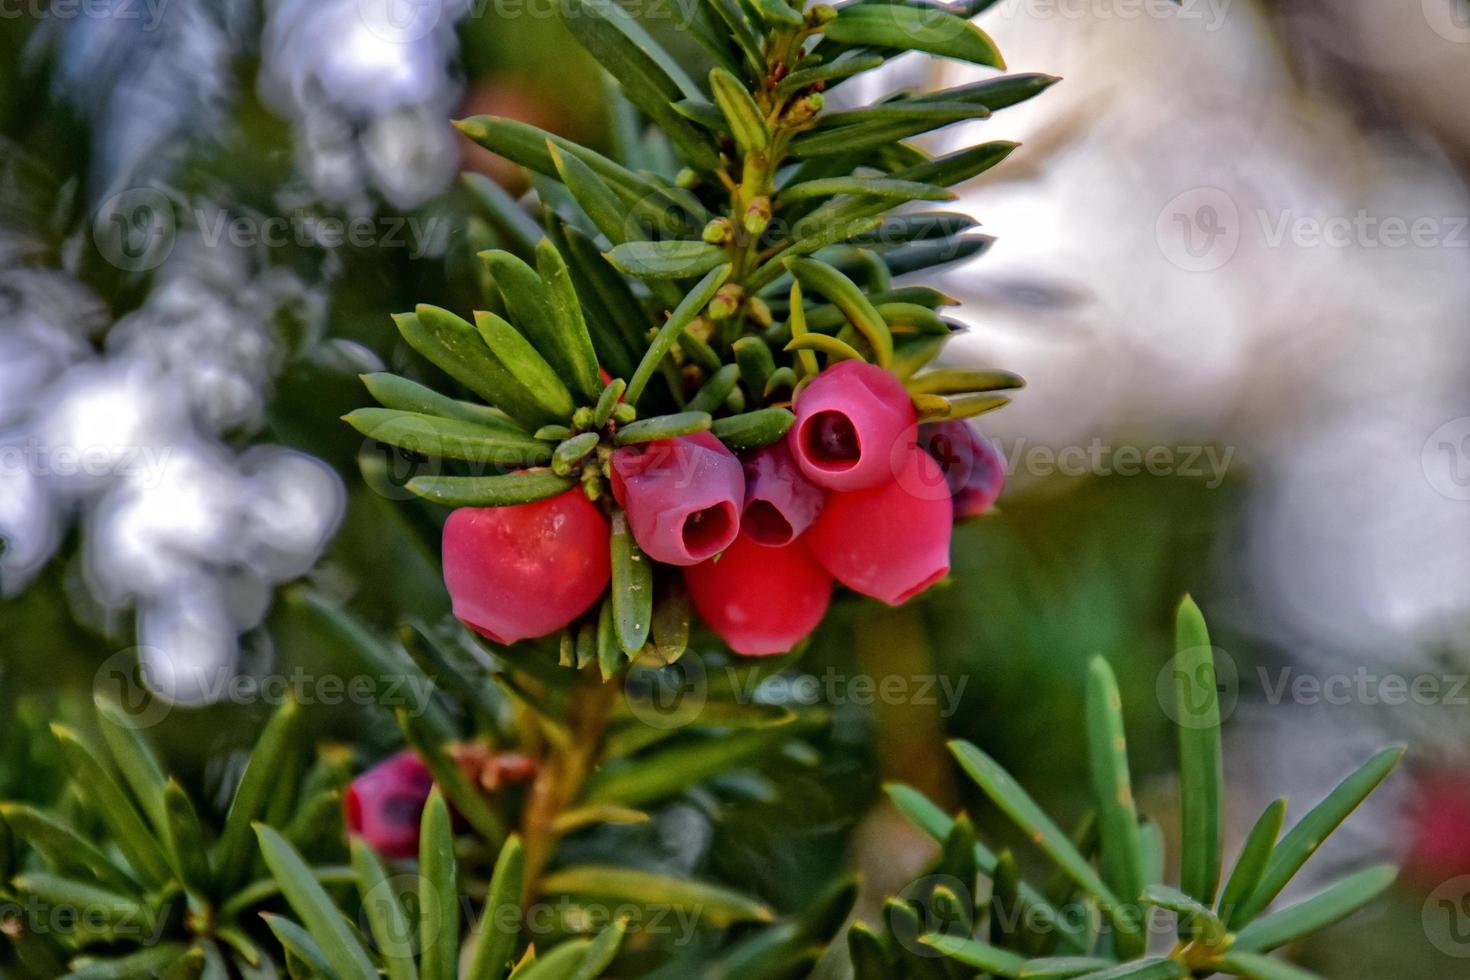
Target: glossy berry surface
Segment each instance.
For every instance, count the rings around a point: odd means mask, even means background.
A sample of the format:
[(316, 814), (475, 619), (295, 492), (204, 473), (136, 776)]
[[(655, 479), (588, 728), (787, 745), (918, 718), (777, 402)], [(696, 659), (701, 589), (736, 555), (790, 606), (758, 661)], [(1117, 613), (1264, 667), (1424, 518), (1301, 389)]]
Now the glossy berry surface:
[(817, 485), (836, 490), (860, 490), (891, 480), (902, 463), (905, 444), (913, 444), (916, 434), (916, 415), (906, 389), (889, 371), (861, 361), (843, 361), (821, 372), (801, 391), (794, 404), (796, 419), (788, 437), (789, 450), (808, 479)]
[(767, 547), (742, 534), (719, 558), (685, 569), (685, 581), (694, 606), (701, 619), (737, 653), (753, 656), (785, 653), (817, 627), (828, 608), (833, 584), (831, 575), (815, 561), (803, 539), (781, 547)]
[(830, 493), (820, 517), (806, 537), (817, 560), (843, 584), (860, 593), (897, 606), (947, 575), (954, 509), (946, 492), (933, 492), (944, 483), (938, 463), (915, 444), (906, 450), (896, 479), (863, 490)]
[(457, 618), (497, 643), (508, 644), (560, 630), (588, 609), (602, 594), (610, 580), (609, 527), (605, 516), (580, 491), (571, 491), (549, 499), (515, 506), (458, 509), (450, 515), (443, 532), (443, 573)]
[(956, 519), (979, 516), (989, 511), (999, 498), (1005, 481), (1006, 461), (994, 444), (964, 421), (949, 420), (920, 426), (918, 442), (939, 464), (953, 498)]
[(362, 838), (384, 857), (409, 858), (417, 855), (421, 815), (433, 785), (432, 777), (417, 753), (406, 750), (389, 757), (353, 779), (344, 796), (345, 819), (350, 833)]
[(714, 436), (706, 432), (621, 448), (612, 453), (611, 484), (615, 498), (626, 512), (632, 534), (642, 550), (653, 560), (676, 566), (691, 566), (712, 557), (734, 542), (740, 526), (740, 512), (745, 496), (745, 480), (740, 461)]
[(785, 441), (779, 441), (752, 454), (743, 461), (746, 483), (744, 507), (741, 518), (741, 531), (760, 544), (773, 547), (789, 544), (803, 534), (815, 521), (826, 498), (826, 491), (808, 480), (793, 459)]

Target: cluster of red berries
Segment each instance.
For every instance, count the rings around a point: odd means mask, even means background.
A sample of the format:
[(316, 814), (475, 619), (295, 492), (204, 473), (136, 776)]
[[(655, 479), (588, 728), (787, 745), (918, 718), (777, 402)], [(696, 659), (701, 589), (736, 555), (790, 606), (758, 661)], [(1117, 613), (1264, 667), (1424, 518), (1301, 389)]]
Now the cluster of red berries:
[[(801, 390), (793, 406), (795, 421), (786, 438), (741, 458), (708, 432), (618, 448), (610, 459), (611, 492), (641, 550), (654, 561), (682, 568), (693, 606), (705, 623), (738, 653), (755, 656), (785, 652), (814, 629), (827, 611), (834, 581), (862, 594), (897, 606), (947, 575), (953, 520), (987, 511), (1000, 491), (1005, 465), (996, 450), (961, 421), (920, 426), (909, 392), (890, 372), (862, 361), (844, 361), (826, 369)], [(505, 644), (554, 632), (584, 614), (601, 597), (610, 579), (609, 520), (582, 492), (518, 506), (458, 509), (444, 526), (444, 576), (458, 618), (492, 640)]]

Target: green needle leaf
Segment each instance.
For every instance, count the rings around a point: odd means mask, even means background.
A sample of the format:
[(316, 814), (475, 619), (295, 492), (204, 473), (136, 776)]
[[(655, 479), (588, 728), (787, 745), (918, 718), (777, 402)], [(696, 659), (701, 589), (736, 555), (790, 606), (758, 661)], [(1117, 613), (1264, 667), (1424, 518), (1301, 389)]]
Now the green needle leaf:
[(452, 399), (421, 384), (390, 373), (381, 372), (359, 375), (372, 397), (386, 408), (462, 421), (524, 435), (523, 430), (501, 412), (488, 406)]
[(775, 442), (786, 434), (794, 423), (794, 416), (789, 410), (778, 407), (771, 407), (715, 420), (711, 427), (712, 433), (734, 452), (739, 453), (753, 451)]
[(617, 955), (627, 931), (627, 917), (619, 917), (609, 926), (601, 931), (587, 948), (584, 957), (567, 980), (597, 980), (610, 965)]
[(299, 854), (272, 828), (257, 824), (255, 830), (265, 862), (281, 886), (282, 893), (293, 910), (301, 919), (334, 973), (342, 980), (376, 980), (377, 972), (351, 926), (338, 910)]
[(568, 266), (562, 255), (548, 238), (542, 238), (535, 247), (537, 270), (546, 287), (548, 304), (552, 314), (551, 326), (543, 352), (555, 368), (564, 373), (574, 391), (587, 401), (597, 398), (603, 388), (598, 373), (597, 357)]
[(1347, 777), (1285, 834), (1274, 849), (1260, 882), (1234, 918), (1241, 922), (1249, 921), (1266, 908), (1317, 849), (1398, 764), (1406, 749), (1400, 746), (1382, 750)]
[(1222, 772), (1218, 685), (1214, 668), (1213, 651), (1202, 614), (1193, 600), (1186, 596), (1179, 608), (1176, 621), (1176, 653), (1173, 664), (1175, 719), (1178, 724), (1182, 831), (1181, 890), (1207, 907), (1214, 904), (1221, 872), (1221, 792)]
[(564, 418), (546, 410), (535, 395), (510, 372), (491, 352), (474, 326), (449, 311), (421, 304), (414, 314), (398, 314), (393, 317), (400, 332), (409, 345), (438, 367), (483, 399), (504, 411), (528, 432), (545, 424), (564, 421)]
[(410, 492), (432, 502), (448, 506), (505, 506), (532, 502), (555, 496), (576, 486), (576, 479), (557, 475), (547, 468), (536, 468), (503, 475), (478, 477), (466, 476), (425, 476), (412, 478), (406, 486)]
[(611, 540), (612, 609), (620, 648), (630, 656), (637, 653), (647, 641), (651, 627), (653, 598), (652, 563), (641, 551), (627, 526), (626, 515), (620, 510), (614, 510), (611, 521)]
[(952, 191), (935, 185), (885, 178), (851, 176), (808, 180), (782, 189), (779, 195), (782, 204), (838, 195), (864, 195), (890, 199), (890, 205), (912, 200), (952, 200), (956, 195)]
[(926, 372), (910, 379), (905, 385), (911, 393), (953, 394), (964, 392), (981, 392), (1024, 388), (1024, 379), (1008, 371), (980, 371), (941, 369)]
[(523, 335), (502, 318), (490, 312), (478, 311), (474, 313), (476, 327), (494, 357), (531, 392), (538, 406), (554, 421), (563, 421), (571, 417), (575, 405), (570, 393), (552, 368)]
[(1094, 974), (1099, 970), (1108, 969), (1113, 965), (1112, 961), (1090, 956), (1076, 956), (1072, 957), (1045, 957), (1026, 961), (1018, 975), (1022, 978), (1068, 978)]
[(968, 939), (957, 935), (931, 934), (919, 937), (920, 942), (967, 966), (987, 973), (1010, 978), (1018, 977), (1025, 962), (1025, 957), (978, 940)]
[(560, 178), (579, 206), (600, 232), (614, 245), (639, 237), (637, 225), (630, 221), (625, 205), (605, 182), (577, 156), (562, 152), (556, 144), (548, 140), (547, 146)]
[(710, 414), (703, 411), (687, 411), (679, 413), (638, 420), (619, 428), (614, 438), (615, 445), (622, 446), (681, 436), (709, 430), (712, 422)]
[(809, 289), (821, 295), (840, 309), (846, 318), (868, 343), (878, 366), (887, 368), (892, 360), (893, 339), (886, 323), (870, 301), (850, 278), (826, 263), (807, 258), (791, 258), (784, 264), (804, 289)]
[(622, 866), (582, 865), (556, 870), (542, 877), (539, 890), (548, 895), (569, 895), (575, 898), (590, 898), (613, 903), (629, 903), (637, 906), (687, 910), (708, 924), (721, 927), (740, 922), (770, 922), (774, 916), (769, 907), (752, 898), (717, 885)]
[(179, 784), (170, 778), (163, 789), (162, 801), (167, 832), (166, 838), (173, 866), (184, 884), (202, 894), (210, 894), (212, 882), (204, 833), (193, 804)]
[[(1115, 894), (1127, 902), (1133, 902), (1142, 892), (1143, 882), (1137, 813), (1130, 779), (1120, 695), (1112, 668), (1099, 656), (1090, 663), (1085, 714), (1093, 788), (1098, 810), (1103, 878)], [(1118, 935), (1119, 953), (1124, 959), (1143, 953), (1142, 937), (1137, 931)]]
[(719, 167), (718, 156), (699, 131), (672, 109), (672, 104), (683, 98), (698, 97), (700, 93), (671, 56), (664, 52), (632, 17), (610, 0), (561, 0), (562, 21), (577, 40), (621, 83), (624, 95), (666, 134), (690, 164), (701, 170), (712, 171)]
[(729, 364), (721, 367), (708, 379), (686, 406), (688, 411), (700, 411), (712, 413), (724, 406), (729, 395), (739, 380), (739, 369), (737, 365)]
[(1004, 68), (1004, 61), (990, 37), (974, 24), (936, 7), (920, 8), (890, 4), (845, 5), (825, 28), (826, 37), (839, 43), (919, 51), (996, 68)]
[(389, 980), (419, 980), (415, 962), (413, 938), (416, 932), (380, 858), (362, 838), (354, 837), (349, 841), (359, 894), (373, 940), (384, 962)]
[(310, 976), (321, 976), (336, 980), (339, 976), (323, 951), (310, 934), (298, 924), (277, 915), (262, 912), (261, 916), (287, 953), (287, 968), (293, 979), (299, 975), (306, 976), (304, 972), (299, 974), (292, 961), (293, 957), (312, 970)]
[(1222, 892), (1218, 905), (1219, 911), (1231, 929), (1238, 929), (1246, 920), (1238, 914), (1243, 904), (1260, 884), (1284, 822), (1288, 802), (1283, 798), (1275, 801), (1267, 807), (1251, 830)]
[(91, 874), (107, 890), (131, 895), (138, 890), (138, 883), (97, 847), (52, 815), (20, 803), (2, 803), (0, 807), (0, 817), (18, 838), (22, 839), (49, 864), (68, 874)]
[(1216, 965), (1221, 970), (1248, 980), (1322, 980), (1317, 975), (1287, 963), (1257, 954), (1232, 950), (1220, 958)]
[(455, 419), (444, 418), (387, 408), (362, 408), (349, 413), (342, 419), (367, 438), (429, 456), (520, 468), (543, 465), (551, 460), (553, 447), (549, 443), (529, 437), (522, 432)]
[(468, 980), (501, 980), (506, 976), (517, 945), (520, 922), (520, 902), (524, 887), (524, 849), (519, 837), (511, 835), (497, 857), (481, 918), (481, 923)]
[(512, 980), (562, 980), (568, 976), (586, 956), (592, 945), (592, 941), (587, 939), (573, 939), (556, 946), (544, 955), (538, 956), (528, 961), (523, 960), (511, 974)]
[(1101, 971), (1084, 975), (1084, 980), (1179, 980), (1189, 975), (1189, 971), (1177, 960), (1165, 958), (1154, 958), (1126, 963)]
[(606, 253), (606, 258), (617, 269), (625, 274), (645, 279), (656, 280), (690, 277), (703, 274), (726, 262), (728, 257), (725, 248), (700, 241), (637, 241), (619, 244)]
[[(771, 135), (761, 112), (742, 83), (733, 74), (717, 66), (709, 72), (709, 83), (716, 103), (729, 125), (731, 132), (742, 155), (750, 155), (765, 150), (770, 144)], [(799, 22), (800, 16), (785, 7)]]
[(962, 768), (981, 789), (1079, 888), (1098, 899), (1120, 930), (1131, 931), (1129, 922), (1120, 915), (1121, 903), (1069, 839), (1014, 780), (994, 760), (970, 743), (956, 740), (948, 744)]
[(166, 779), (161, 765), (153, 749), (144, 739), (128, 715), (116, 703), (105, 697), (99, 696), (94, 698), (103, 735), (125, 781), (157, 832), (162, 833), (168, 825), (163, 798)]
[(790, 73), (776, 86), (776, 95), (783, 98), (818, 82), (833, 83), (882, 66), (888, 60), (879, 54), (856, 54), (844, 57), (836, 61), (810, 68), (799, 69)]
[(1379, 865), (1358, 872), (1338, 881), (1313, 897), (1255, 920), (1238, 932), (1232, 951), (1254, 953), (1265, 953), (1340, 921), (1370, 902), (1388, 888), (1398, 875), (1392, 865)]
[(1142, 900), (1146, 904), (1166, 909), (1176, 913), (1183, 924), (1187, 924), (1189, 933), (1210, 945), (1218, 944), (1226, 935), (1226, 927), (1212, 911), (1177, 889), (1161, 884), (1151, 884), (1143, 891)]
[[(788, 329), (793, 340), (799, 341), (808, 335), (808, 326), (806, 312), (804, 307), (800, 283), (793, 278), (789, 296), (789, 312)], [(797, 356), (797, 363), (800, 367), (803, 376), (810, 377), (819, 373), (818, 363), (813, 352), (798, 348), (796, 352)]]
[(458, 974), (459, 932), (460, 915), (457, 870), (449, 810), (438, 787), (429, 796), (421, 818), (419, 869), (420, 943), (421, 947), (420, 980), (455, 980)]
[(123, 854), (138, 873), (153, 883), (161, 883), (170, 879), (170, 869), (163, 849), (122, 787), (90, 747), (68, 728), (54, 723), (50, 728), (60, 743), (64, 761), (77, 791), (98, 815), (111, 833)]
[(623, 661), (621, 641), (614, 619), (612, 599), (608, 598), (603, 601), (599, 610), (596, 638), (597, 646), (597, 659), (600, 673), (604, 681), (611, 679), (617, 672)]
[[(732, 267), (726, 264), (709, 270), (681, 301), (653, 339), (633, 375), (625, 395), (625, 402), (636, 407), (646, 386), (666, 355), (685, 330), (702, 311), (731, 273)], [(667, 243), (672, 244), (703, 244), (699, 243)], [(723, 251), (716, 249), (723, 258)]]

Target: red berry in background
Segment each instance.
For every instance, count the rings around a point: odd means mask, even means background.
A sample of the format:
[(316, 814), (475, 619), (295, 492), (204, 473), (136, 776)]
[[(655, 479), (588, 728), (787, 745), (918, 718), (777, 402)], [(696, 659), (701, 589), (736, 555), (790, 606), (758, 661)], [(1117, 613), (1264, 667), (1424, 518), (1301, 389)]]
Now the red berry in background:
[(1408, 851), (1404, 858), (1404, 873), (1427, 891), (1432, 891), (1446, 881), (1470, 873), (1470, 772), (1460, 769), (1424, 773), (1420, 776), (1406, 814), (1408, 829)]
[(345, 818), (350, 833), (363, 839), (380, 854), (393, 858), (409, 858), (417, 855), (421, 815), (433, 785), (432, 777), (418, 755), (406, 749), (388, 758), (355, 778), (349, 786), (344, 797)]
[(606, 518), (580, 491), (574, 490), (546, 500), (514, 506), (458, 509), (450, 515), (443, 532), (443, 564), (445, 581), (457, 619), (498, 643), (507, 644), (560, 630), (588, 609), (602, 594), (610, 580), (609, 527)]
[(904, 454), (896, 479), (864, 490), (830, 493), (820, 517), (805, 538), (817, 560), (843, 584), (857, 592), (897, 606), (948, 574), (954, 508), (947, 494), (933, 492), (932, 488), (943, 486), (943, 474), (936, 462), (915, 444)]
[(959, 420), (942, 421), (919, 426), (918, 442), (939, 464), (953, 498), (956, 519), (978, 516), (990, 510), (998, 498), (1004, 485), (1006, 461), (994, 445), (966, 422)]
[(796, 419), (788, 438), (791, 453), (808, 479), (821, 486), (838, 490), (860, 490), (894, 478), (894, 460), (902, 457), (901, 444), (915, 441), (916, 414), (906, 389), (890, 372), (871, 364), (855, 360), (841, 362), (821, 372), (801, 391), (794, 404)]
[(759, 544), (771, 547), (786, 545), (802, 535), (817, 518), (826, 496), (825, 490), (808, 481), (791, 456), (787, 443), (783, 439), (745, 458), (743, 462), (746, 483), (744, 505), (741, 517), (741, 531)]
[(626, 511), (631, 531), (640, 548), (655, 561), (678, 566), (691, 566), (716, 555), (730, 545), (738, 533), (740, 509), (744, 500), (744, 476), (739, 460), (717, 438), (706, 432), (621, 448), (612, 453), (611, 484), (615, 499)]
[(685, 580), (693, 605), (702, 620), (738, 654), (755, 656), (785, 653), (818, 626), (827, 610), (833, 585), (831, 575), (816, 562), (802, 539), (781, 547), (765, 547), (743, 534), (717, 558), (685, 569)]

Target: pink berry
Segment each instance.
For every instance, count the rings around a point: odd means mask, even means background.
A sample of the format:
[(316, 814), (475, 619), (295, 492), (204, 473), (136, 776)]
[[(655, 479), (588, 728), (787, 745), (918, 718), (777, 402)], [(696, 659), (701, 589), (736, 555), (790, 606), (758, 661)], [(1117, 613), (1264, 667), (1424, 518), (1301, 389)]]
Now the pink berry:
[(1407, 810), (1408, 846), (1404, 859), (1405, 873), (1428, 891), (1455, 877), (1470, 874), (1470, 779), (1462, 769), (1421, 773)]
[(804, 533), (816, 519), (827, 493), (807, 479), (792, 458), (786, 441), (777, 441), (743, 460), (746, 483), (744, 506), (741, 518), (741, 531), (759, 544), (771, 547), (789, 544)]
[(583, 613), (602, 595), (610, 579), (609, 528), (606, 518), (580, 491), (574, 490), (546, 500), (514, 506), (458, 509), (450, 515), (443, 532), (443, 563), (445, 583), (457, 618), (497, 643), (508, 644), (560, 630)]
[(895, 460), (901, 461), (903, 443), (914, 443), (916, 416), (910, 397), (899, 380), (882, 368), (860, 361), (843, 361), (823, 371), (801, 391), (794, 405), (796, 420), (788, 437), (791, 453), (809, 480), (823, 487), (851, 491), (874, 486), (894, 478)]
[(696, 565), (728, 547), (739, 532), (739, 514), (745, 491), (744, 477), (740, 462), (717, 438), (706, 432), (617, 449), (611, 457), (611, 484), (616, 501), (625, 509), (633, 536), (643, 551), (655, 561), (678, 566)]
[(421, 815), (433, 785), (432, 778), (421, 759), (413, 751), (404, 750), (386, 759), (355, 778), (349, 786), (344, 797), (345, 818), (350, 833), (363, 839), (380, 854), (393, 858), (409, 858), (417, 855)]
[(817, 560), (843, 584), (856, 591), (897, 606), (948, 574), (953, 508), (948, 495), (926, 492), (921, 489), (943, 485), (943, 475), (937, 463), (917, 445), (908, 448), (896, 479), (864, 490), (831, 493), (820, 517), (806, 537)]
[(1004, 485), (1006, 461), (993, 444), (965, 422), (957, 419), (919, 426), (919, 443), (940, 465), (953, 498), (956, 519), (978, 516), (990, 510), (998, 498)]
[(743, 534), (717, 558), (685, 569), (685, 578), (691, 600), (701, 619), (738, 654), (755, 656), (785, 653), (815, 628), (826, 613), (832, 589), (832, 577), (814, 560), (803, 540), (780, 547), (765, 547)]

